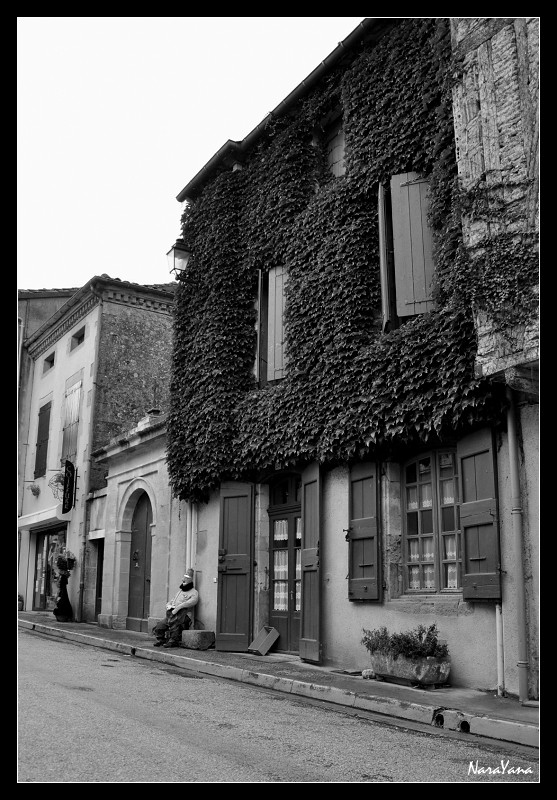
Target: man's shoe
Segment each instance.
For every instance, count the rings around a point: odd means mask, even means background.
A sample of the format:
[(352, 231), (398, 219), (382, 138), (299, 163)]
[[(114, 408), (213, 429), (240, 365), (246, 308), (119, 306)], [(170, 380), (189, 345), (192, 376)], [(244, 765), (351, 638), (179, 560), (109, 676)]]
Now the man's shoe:
[(164, 643), (163, 647), (166, 648), (171, 648), (180, 647), (180, 644), (177, 642), (169, 641), (165, 643)]
[(158, 647), (163, 646), (164, 642), (165, 641), (157, 640), (153, 645), (154, 647)]

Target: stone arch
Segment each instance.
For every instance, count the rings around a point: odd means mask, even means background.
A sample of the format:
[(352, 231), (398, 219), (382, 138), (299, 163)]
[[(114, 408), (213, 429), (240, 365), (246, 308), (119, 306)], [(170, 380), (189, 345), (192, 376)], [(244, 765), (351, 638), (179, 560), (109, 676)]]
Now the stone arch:
[(149, 482), (142, 478), (134, 478), (125, 491), (119, 505), (117, 517), (117, 524), (116, 529), (122, 531), (131, 532), (131, 525), (134, 511), (140, 496), (144, 492), (148, 495), (152, 511), (152, 533), (156, 528), (156, 514), (157, 510), (154, 490)]

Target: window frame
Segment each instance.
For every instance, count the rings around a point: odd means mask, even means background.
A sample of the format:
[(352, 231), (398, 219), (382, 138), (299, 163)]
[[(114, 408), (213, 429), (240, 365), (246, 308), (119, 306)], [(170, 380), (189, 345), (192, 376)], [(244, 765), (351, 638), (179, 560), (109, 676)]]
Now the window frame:
[(42, 374), (44, 375), (48, 373), (53, 369), (55, 365), (55, 360), (56, 352), (54, 349), (43, 361), (43, 367)]
[[(404, 572), (403, 583), (405, 594), (422, 596), (427, 594), (448, 595), (462, 594), (463, 563), (462, 536), (460, 517), (461, 489), (456, 446), (437, 448), (417, 454), (404, 462), (401, 466), (402, 551)], [(428, 482), (419, 480), (419, 462), (430, 459), (431, 470), (430, 474), (431, 492), (432, 531), (422, 532), (421, 514), (429, 508), (420, 504), (420, 486), (425, 486)], [(424, 583), (424, 573), (421, 566), (433, 563), (434, 587), (421, 586), (417, 588), (411, 586), (410, 568), (419, 566), (420, 583)], [(443, 503), (440, 491), (442, 481), (452, 479), (454, 497), (452, 503)], [(456, 587), (444, 586), (444, 564), (454, 564), (456, 569)], [(453, 507), (454, 530), (443, 531), (443, 509)], [(441, 473), (441, 459), (442, 455), (450, 455), (452, 460), (452, 475), (443, 477)], [(426, 560), (422, 556), (423, 540), (433, 539), (433, 559)], [(445, 557), (446, 550), (444, 540), (454, 535), (455, 559)], [(417, 513), (417, 533), (409, 534), (409, 513)], [(416, 508), (408, 508), (408, 489), (415, 489), (416, 495)], [(407, 481), (407, 468), (416, 465), (416, 481)], [(412, 553), (410, 541), (417, 541), (417, 552)], [(418, 557), (412, 559), (412, 554)]]
[(79, 329), (75, 333), (71, 335), (70, 339), (70, 343), (69, 352), (72, 352), (83, 344), (86, 336), (86, 326), (84, 325)]

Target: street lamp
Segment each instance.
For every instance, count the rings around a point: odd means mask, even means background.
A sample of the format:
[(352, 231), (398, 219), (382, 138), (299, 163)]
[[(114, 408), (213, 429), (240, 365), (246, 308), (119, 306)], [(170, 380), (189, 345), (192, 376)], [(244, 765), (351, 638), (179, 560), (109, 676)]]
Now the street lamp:
[(168, 252), (167, 257), (169, 265), (169, 271), (174, 274), (176, 279), (180, 279), (187, 266), (191, 253), (187, 248), (184, 242), (180, 239), (178, 239)]

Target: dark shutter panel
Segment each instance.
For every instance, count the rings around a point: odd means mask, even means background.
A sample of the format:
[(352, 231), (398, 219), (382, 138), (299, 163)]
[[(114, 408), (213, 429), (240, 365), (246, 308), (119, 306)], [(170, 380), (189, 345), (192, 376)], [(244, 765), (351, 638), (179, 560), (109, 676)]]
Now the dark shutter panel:
[(428, 182), (412, 172), (393, 176), (391, 180), (391, 193), (396, 292), (396, 307), (398, 316), (402, 317), (424, 312), (433, 309), (433, 303), (431, 299), (431, 285), (434, 269), (432, 250), (432, 236), (427, 220), (428, 205), (427, 200)]
[(302, 475), (302, 538), (301, 561), (301, 609), (299, 655), (303, 660), (320, 663), (321, 658), (320, 623), (320, 537), (321, 515), (321, 478), (319, 465), (315, 462), (305, 469)]
[(41, 407), (39, 411), (38, 430), (37, 437), (35, 466), (34, 475), (34, 479), (46, 475), (47, 453), (48, 445), (51, 402), (49, 402)]
[(222, 485), (221, 490), (218, 568), (217, 625), (215, 646), (217, 650), (243, 652), (247, 651), (251, 639), (252, 551), (253, 506), (254, 498), (253, 484), (235, 483), (230, 482)]
[(388, 192), (383, 185), (379, 183), (378, 192), (378, 217), (379, 237), (380, 269), (382, 308), (383, 330), (387, 329), (394, 321), (396, 314), (394, 278), (392, 259), (392, 229), (390, 203), (388, 203)]
[(257, 309), (257, 349), (256, 378), (259, 383), (263, 384), (267, 383), (267, 316), (268, 276), (263, 274), (262, 270), (258, 270)]
[(460, 518), (462, 551), (462, 580), (463, 600), (501, 600), (499, 531), (496, 480), (495, 454), (492, 430), (483, 429), (460, 440), (457, 446), (457, 450), (461, 488)]
[(350, 601), (363, 600), (382, 600), (382, 586), (380, 566), (379, 529), (378, 523), (377, 504), (378, 485), (376, 464), (362, 463), (352, 467), (350, 473), (349, 514), (349, 526), (347, 539), (349, 544), (349, 574), (348, 597)]

